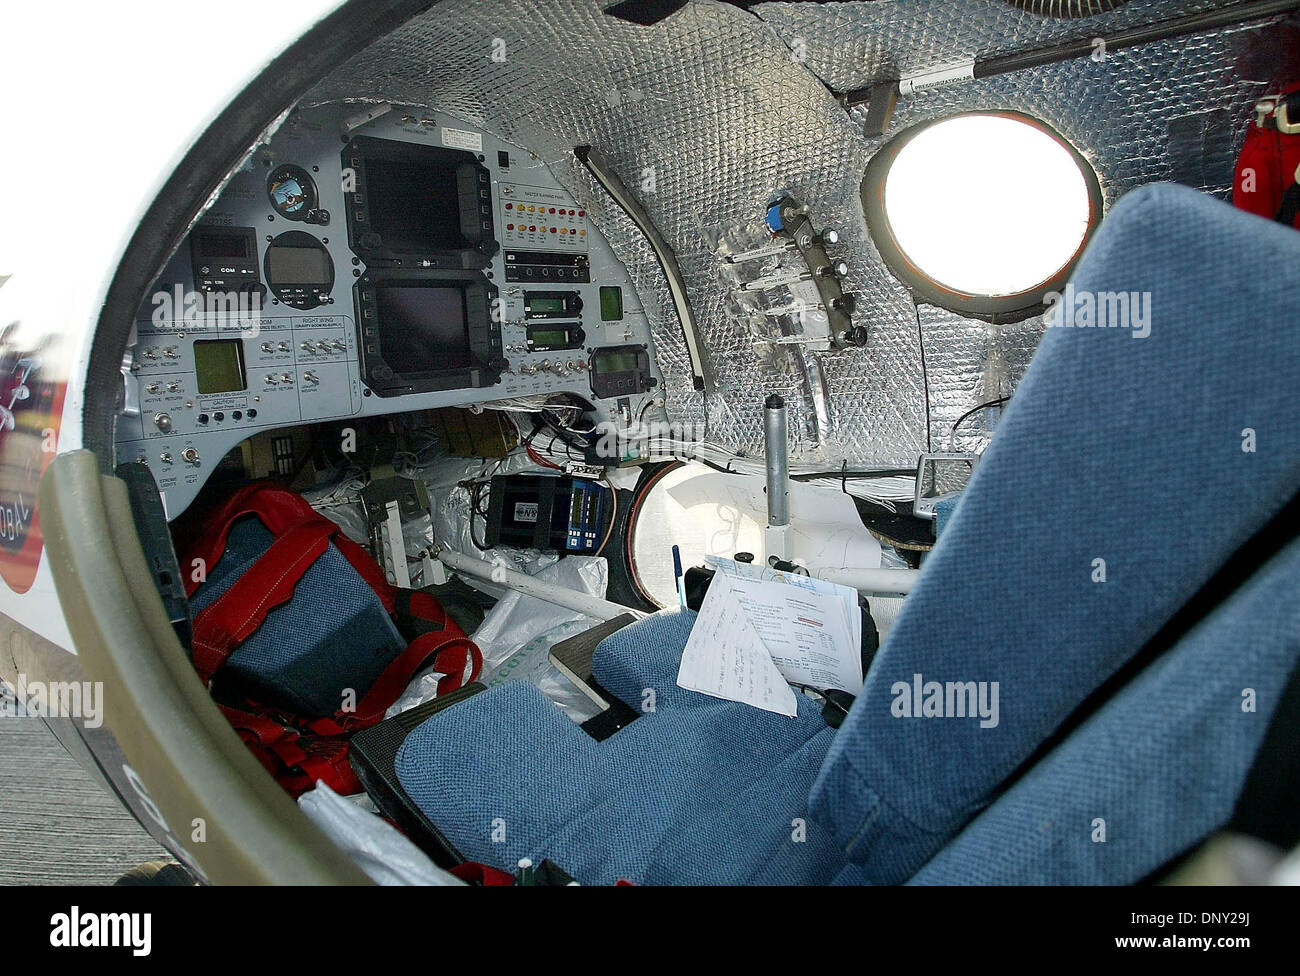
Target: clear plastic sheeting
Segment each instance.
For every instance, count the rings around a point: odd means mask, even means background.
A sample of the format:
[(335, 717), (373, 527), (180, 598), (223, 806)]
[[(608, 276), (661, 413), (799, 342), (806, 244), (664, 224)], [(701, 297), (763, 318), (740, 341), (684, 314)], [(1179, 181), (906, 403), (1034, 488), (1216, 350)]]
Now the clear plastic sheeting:
[[(549, 661), (549, 651), (556, 643), (597, 625), (598, 621), (577, 612), (508, 589), (471, 637), (483, 652), (484, 666), (479, 680), (490, 686), (508, 680), (523, 680), (534, 684), (577, 723), (594, 716), (600, 710)], [(538, 557), (503, 563), (550, 583), (604, 598), (609, 574), (603, 557), (571, 555), (559, 560), (553, 553)], [(436, 698), (438, 674), (427, 672), (414, 678), (402, 696), (386, 711), (389, 717)], [(506, 558), (500, 554), (489, 552), (484, 558)]]
[(338, 795), (323, 783), (317, 783), (315, 788), (301, 795), (298, 802), (303, 813), (362, 869), (377, 884), (388, 886), (458, 886), (464, 883), (437, 866), (407, 838), (379, 816), (365, 809), (352, 799)]
[[(484, 654), (483, 682), (491, 686), (507, 680), (524, 680), (535, 685), (577, 723), (598, 714), (599, 708), (550, 663), (549, 653), (554, 644), (597, 625), (598, 621), (571, 610), (510, 590), (487, 615), (479, 628), (472, 636)], [(533, 574), (547, 582), (600, 597), (605, 597), (608, 575), (606, 560), (600, 557), (569, 555)]]

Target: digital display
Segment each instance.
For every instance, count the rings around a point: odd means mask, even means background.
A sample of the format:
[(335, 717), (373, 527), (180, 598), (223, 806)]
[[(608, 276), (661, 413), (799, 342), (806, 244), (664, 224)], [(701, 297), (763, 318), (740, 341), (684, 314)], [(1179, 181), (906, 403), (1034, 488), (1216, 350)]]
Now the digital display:
[(636, 372), (639, 367), (639, 357), (637, 351), (628, 349), (603, 349), (597, 351), (593, 356), (592, 365), (594, 370), (604, 373), (627, 372)]
[(332, 270), (327, 252), (320, 248), (271, 245), (266, 249), (266, 270), (268, 282), (273, 285), (285, 284), (304, 285), (329, 285), (332, 281)]
[(548, 347), (567, 346), (569, 341), (567, 330), (557, 329), (550, 330), (530, 330), (529, 339), (534, 345)]
[(211, 258), (248, 258), (248, 239), (245, 235), (213, 233), (205, 231), (200, 234), (196, 233), (200, 252), (203, 256)]
[(193, 345), (197, 389), (200, 395), (218, 394), (246, 390), (246, 381), (242, 341), (238, 339), (217, 340), (196, 340)]
[(621, 287), (617, 286), (601, 286), (599, 290), (601, 317), (602, 321), (620, 321), (623, 317), (623, 303)]
[(528, 303), (529, 311), (534, 312), (549, 313), (553, 312), (562, 314), (565, 310), (565, 303), (563, 297), (530, 297)]
[(473, 360), (468, 331), (468, 319), (464, 289), (456, 286), (433, 286), (396, 283), (376, 286), (377, 324), (384, 360), (397, 373), (414, 373), (471, 368)]
[(413, 153), (403, 158), (367, 158), (365, 165), (365, 180), (370, 212), (369, 221), (370, 230), (379, 235), (388, 250), (405, 253), (425, 253), (436, 250), (464, 248), (468, 243), (461, 232), (459, 199), (456, 168), (429, 156)]

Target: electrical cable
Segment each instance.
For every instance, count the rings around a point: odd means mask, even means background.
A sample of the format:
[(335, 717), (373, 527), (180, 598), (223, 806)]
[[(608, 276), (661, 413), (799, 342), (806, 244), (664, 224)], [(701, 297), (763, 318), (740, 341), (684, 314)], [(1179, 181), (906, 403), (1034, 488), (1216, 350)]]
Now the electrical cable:
[(609, 526), (599, 546), (592, 555), (600, 556), (608, 544), (613, 534), (617, 523), (618, 509), (617, 490), (607, 477), (601, 481), (609, 488), (612, 504)]
[(959, 417), (953, 424), (950, 431), (948, 440), (950, 449), (953, 447), (957, 430), (960, 425), (970, 417), (981, 410), (1002, 405), (1006, 403), (1011, 399), (1011, 395), (1005, 395), (975, 406)]

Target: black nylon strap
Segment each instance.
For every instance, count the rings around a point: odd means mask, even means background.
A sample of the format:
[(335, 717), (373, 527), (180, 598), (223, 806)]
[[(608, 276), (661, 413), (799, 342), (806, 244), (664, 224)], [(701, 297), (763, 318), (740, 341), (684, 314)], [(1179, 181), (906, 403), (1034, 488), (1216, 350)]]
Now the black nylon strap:
[(1300, 662), (1292, 672), (1275, 711), (1262, 744), (1249, 771), (1228, 829), (1262, 839), (1284, 850), (1290, 850), (1300, 842)]
[(1280, 207), (1275, 217), (1276, 221), (1288, 226), (1293, 226), (1297, 215), (1300, 214), (1300, 182), (1293, 182), (1286, 190), (1283, 195)]
[(414, 614), (411, 609), (413, 589), (395, 589), (393, 614), (394, 623), (402, 637), (409, 642), (420, 636), (445, 629), (444, 622), (432, 620)]

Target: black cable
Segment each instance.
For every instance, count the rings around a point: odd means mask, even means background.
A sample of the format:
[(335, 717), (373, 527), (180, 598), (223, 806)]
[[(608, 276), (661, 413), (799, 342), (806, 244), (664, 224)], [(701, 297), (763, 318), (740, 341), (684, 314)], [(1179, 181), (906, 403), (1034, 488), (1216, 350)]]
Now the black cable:
[[(484, 514), (479, 511), (479, 499), (485, 482), (473, 482), (470, 487), (469, 492), (471, 509), (469, 517), (469, 534), (471, 542), (479, 551), (484, 552), (489, 548), (485, 545), (480, 545), (474, 531), (474, 520), (476, 514)], [(487, 517), (484, 515), (486, 526)]]
[(923, 332), (919, 308), (919, 303), (914, 300), (914, 308), (918, 333), (918, 340), (921, 371), (923, 380), (926, 432), (926, 452), (932, 451), (931, 436), (930, 406), (928, 380), (928, 373), (926, 367)]
[(916, 473), (915, 469), (909, 468), (883, 468), (879, 469), (864, 469), (858, 470), (834, 469), (822, 472), (808, 472), (790, 475), (790, 480), (801, 481), (808, 481), (826, 479), (839, 479), (843, 483), (850, 479), (857, 480), (890, 477), (913, 477)]
[(950, 431), (949, 438), (950, 444), (956, 434), (957, 428), (966, 420), (973, 415), (981, 410), (1001, 405), (1007, 402), (1011, 399), (1010, 395), (1005, 395), (978, 405), (972, 408), (958, 418), (954, 423)]

